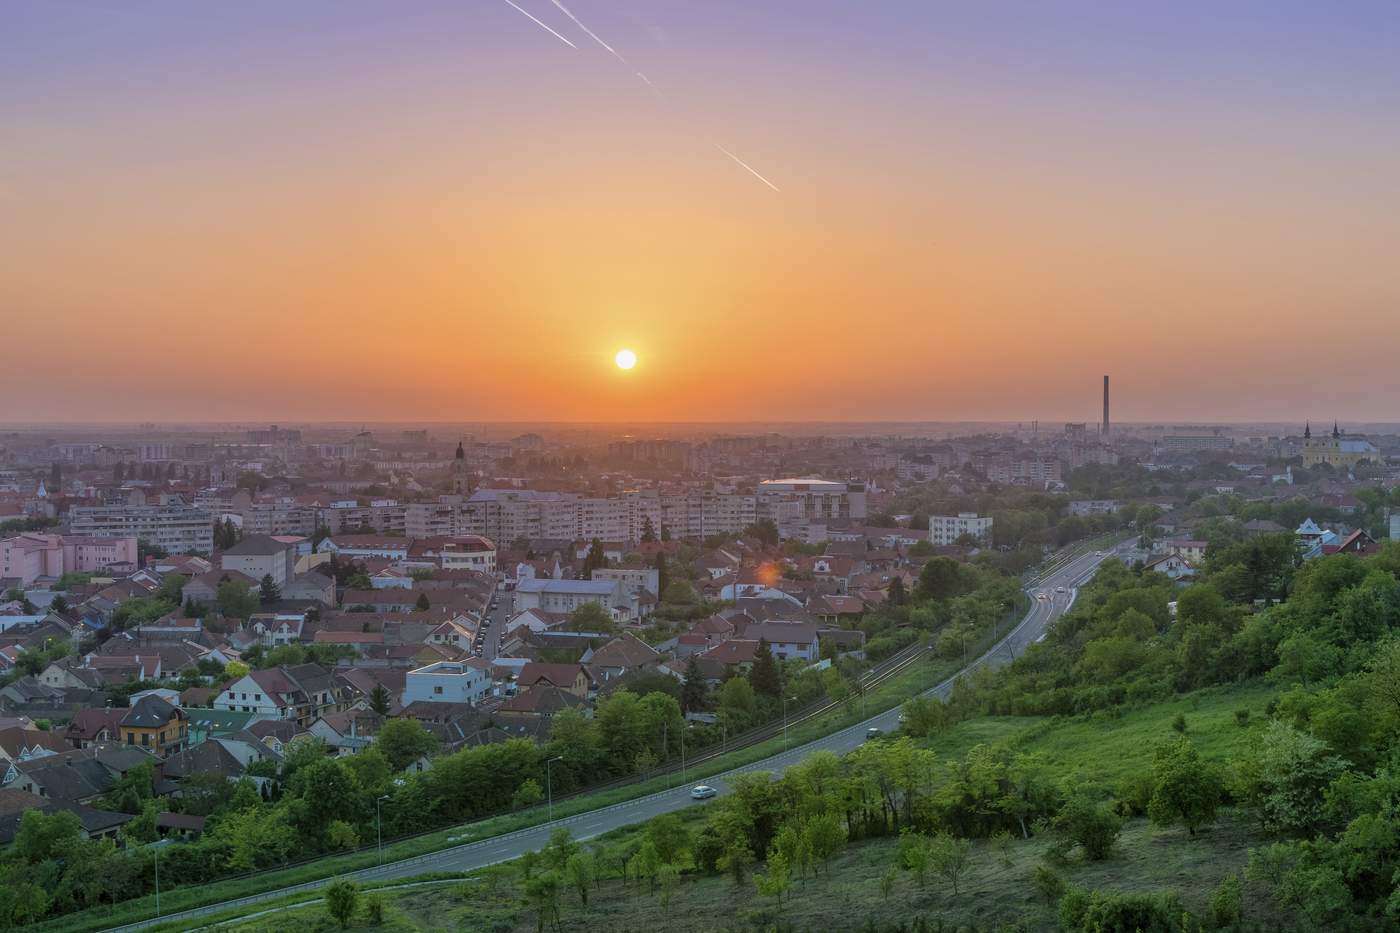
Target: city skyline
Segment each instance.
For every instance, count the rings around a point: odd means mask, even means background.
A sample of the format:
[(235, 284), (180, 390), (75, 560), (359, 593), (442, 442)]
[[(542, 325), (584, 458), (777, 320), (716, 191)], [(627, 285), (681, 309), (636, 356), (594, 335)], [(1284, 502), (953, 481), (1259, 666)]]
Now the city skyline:
[[(1381, 4), (1326, 11), (1299, 4), (1186, 5), (1154, 12), (1094, 3), (1072, 15), (1014, 2), (963, 10), (922, 5), (629, 3), (573, 3), (575, 21), (547, 1), (518, 4), (576, 47), (570, 48), (506, 4), (255, 4), (192, 16), (176, 4), (4, 4), (0, 16), (14, 41), (0, 80), (0, 107), (14, 133), (0, 181), (0, 298), (13, 347), (66, 340), (61, 351), (15, 354), (0, 375), (0, 391), (34, 420), (385, 420), (623, 421), (1092, 421), (1098, 373), (1124, 372), (1115, 422), (1300, 421), (1311, 413), (1384, 421), (1400, 388), (1388, 246), (1400, 232), (1400, 190), (1388, 182), (1400, 148), (1391, 115), (1400, 93), (1389, 50), (1400, 14)], [(621, 372), (611, 361), (621, 348), (636, 350), (636, 369)], [(1323, 334), (1349, 341), (1345, 361), (1326, 351)]]

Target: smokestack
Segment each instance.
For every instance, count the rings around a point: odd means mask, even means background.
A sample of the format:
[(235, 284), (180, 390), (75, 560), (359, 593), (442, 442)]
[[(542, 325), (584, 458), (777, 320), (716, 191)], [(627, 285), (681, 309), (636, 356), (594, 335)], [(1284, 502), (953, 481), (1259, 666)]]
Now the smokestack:
[(1110, 433), (1109, 383), (1109, 376), (1104, 374), (1103, 381), (1103, 413), (1101, 433), (1106, 439)]

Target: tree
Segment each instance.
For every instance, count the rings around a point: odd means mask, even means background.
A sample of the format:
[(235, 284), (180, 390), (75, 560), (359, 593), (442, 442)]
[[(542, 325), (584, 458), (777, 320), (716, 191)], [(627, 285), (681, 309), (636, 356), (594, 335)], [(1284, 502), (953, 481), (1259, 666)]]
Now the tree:
[(718, 719), (730, 733), (742, 731), (752, 725), (757, 714), (757, 701), (754, 689), (748, 679), (741, 677), (735, 677), (720, 685), (717, 715)]
[(411, 763), (436, 750), (438, 742), (436, 737), (425, 729), (421, 723), (412, 719), (396, 719), (383, 723), (375, 739), (375, 746), (387, 759), (393, 771), (401, 771)]
[(524, 886), (524, 899), (527, 906), (535, 910), (537, 919), (536, 929), (538, 933), (543, 933), (547, 926), (558, 927), (559, 903), (561, 880), (559, 875), (552, 871), (545, 871), (527, 880)]
[(966, 840), (956, 838), (946, 832), (940, 832), (929, 841), (929, 860), (931, 869), (949, 881), (953, 888), (954, 895), (958, 895), (958, 881), (968, 866), (970, 850), (970, 843)]
[(776, 699), (782, 690), (778, 668), (767, 641), (761, 637), (755, 650), (753, 665), (747, 676), (756, 694)]
[(369, 706), (372, 711), (381, 716), (387, 716), (391, 705), (391, 696), (382, 683), (376, 683), (369, 696)]
[(520, 784), (512, 796), (511, 805), (514, 810), (522, 810), (536, 805), (545, 799), (545, 792), (537, 780), (529, 778)]
[(847, 844), (847, 827), (836, 811), (827, 811), (812, 818), (806, 823), (805, 828), (813, 858), (825, 867), (831, 858), (842, 850)]
[(666, 556), (663, 551), (658, 551), (655, 557), (654, 566), (658, 574), (657, 595), (665, 593), (670, 583), (669, 571)]
[(247, 620), (258, 607), (258, 599), (250, 593), (248, 586), (244, 583), (233, 580), (223, 580), (217, 588), (216, 605), (223, 615)]
[(564, 868), (564, 875), (569, 884), (577, 890), (582, 906), (586, 907), (588, 903), (588, 890), (596, 875), (595, 859), (592, 854), (585, 852), (576, 852), (567, 859)]
[(421, 612), (429, 610), (431, 606), (428, 596), (426, 592), (419, 593), (419, 595), (415, 603), (415, 610)]
[(650, 543), (657, 540), (656, 533), (653, 524), (649, 515), (643, 517), (640, 540), (643, 543)]
[(1060, 835), (1066, 848), (1077, 844), (1082, 846), (1087, 857), (1094, 862), (1106, 859), (1111, 853), (1121, 830), (1122, 821), (1109, 807), (1096, 801), (1086, 789), (1080, 789), (1072, 792), (1053, 821), (1054, 827)]
[(907, 600), (907, 594), (904, 582), (902, 577), (895, 575), (891, 581), (887, 591), (886, 599), (886, 603), (893, 607), (898, 607), (904, 605)]
[(275, 603), (281, 599), (281, 593), (280, 588), (276, 583), (270, 574), (265, 574), (260, 581), (260, 602), (264, 605), (269, 605)]
[(326, 910), (342, 929), (348, 928), (358, 905), (359, 893), (357, 885), (352, 881), (340, 880), (334, 882), (327, 887), (324, 898)]
[(694, 712), (704, 710), (708, 690), (698, 664), (696, 655), (692, 654), (687, 660), (681, 694), (681, 704), (684, 712)]
[(601, 539), (595, 537), (591, 542), (581, 570), (581, 578), (587, 580), (592, 579), (592, 572), (597, 569), (607, 568), (608, 562)]
[(922, 596), (936, 600), (945, 601), (969, 592), (975, 584), (971, 571), (964, 565), (948, 557), (939, 556), (929, 559), (921, 569), (919, 581), (919, 591)]
[(590, 602), (582, 604), (570, 614), (570, 626), (573, 631), (584, 632), (611, 633), (615, 630), (615, 624), (610, 614), (602, 605), (596, 602)]
[(1243, 760), (1236, 762), (1241, 795), (1266, 830), (1277, 832), (1313, 832), (1322, 818), (1325, 796), (1334, 779), (1346, 769), (1345, 761), (1332, 754), (1325, 743), (1282, 722), (1272, 721), (1262, 740), (1251, 745), (1251, 751)]
[(905, 828), (900, 837), (898, 855), (900, 865), (913, 875), (919, 887), (924, 888), (931, 865), (931, 855), (928, 838)]
[(775, 852), (769, 855), (766, 870), (763, 874), (756, 877), (755, 882), (759, 894), (773, 896), (781, 906), (783, 895), (791, 888), (791, 869), (787, 860), (782, 854)]
[(1190, 835), (1195, 835), (1197, 829), (1214, 822), (1223, 790), (1223, 781), (1213, 768), (1202, 760), (1194, 745), (1183, 736), (1158, 746), (1154, 756), (1152, 796), (1148, 805), (1148, 815), (1157, 825), (1168, 826), (1179, 823), (1187, 828)]
[(771, 519), (763, 519), (745, 528), (742, 533), (744, 537), (755, 538), (763, 544), (773, 548), (777, 547), (780, 541), (780, 535), (776, 522)]
[(48, 487), (52, 492), (57, 493), (61, 491), (62, 483), (62, 468), (59, 462), (55, 461), (51, 464)]

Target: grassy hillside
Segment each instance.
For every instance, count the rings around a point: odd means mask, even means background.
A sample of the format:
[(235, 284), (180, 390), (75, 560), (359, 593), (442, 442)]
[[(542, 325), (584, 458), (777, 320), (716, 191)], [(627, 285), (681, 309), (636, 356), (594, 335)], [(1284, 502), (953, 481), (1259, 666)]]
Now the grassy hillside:
[[(795, 882), (783, 905), (758, 893), (752, 876), (740, 887), (727, 875), (701, 877), (688, 873), (670, 893), (649, 891), (646, 882), (621, 883), (615, 876), (594, 887), (586, 907), (571, 888), (559, 897), (561, 929), (617, 933), (663, 929), (683, 933), (715, 930), (856, 929), (871, 921), (883, 928), (921, 918), (949, 930), (1056, 929), (1056, 912), (1032, 882), (1037, 866), (1050, 865), (1066, 883), (1115, 892), (1173, 892), (1193, 914), (1206, 915), (1211, 895), (1226, 876), (1243, 874), (1249, 848), (1269, 842), (1243, 814), (1226, 811), (1218, 823), (1192, 838), (1181, 828), (1161, 829), (1140, 818), (1127, 822), (1111, 859), (1094, 863), (1075, 853), (1065, 860), (1047, 861), (1048, 837), (972, 840), (970, 863), (955, 895), (949, 882), (931, 875), (922, 889), (909, 872), (898, 870), (897, 839), (883, 838), (853, 843), (820, 874)], [(1083, 777), (1110, 784), (1147, 766), (1155, 744), (1184, 716), (1188, 733), (1208, 757), (1223, 763), (1253, 741), (1264, 722), (1263, 708), (1274, 694), (1269, 688), (1252, 686), (1216, 688), (1113, 715), (1102, 714), (1071, 718), (978, 717), (961, 723), (925, 743), (945, 761), (958, 759), (976, 744), (1006, 743), (1020, 751), (1042, 754), (1057, 775)], [(518, 867), (509, 864), (482, 872), (462, 884), (383, 892), (384, 920), (372, 924), (361, 910), (352, 930), (536, 930), (538, 914), (525, 903)], [(337, 928), (318, 903), (224, 927), (246, 933), (288, 933)], [(1244, 898), (1250, 922), (1277, 928), (1288, 926), (1247, 883)], [(640, 831), (630, 827), (598, 840), (601, 845), (624, 848)], [(702, 823), (705, 807), (693, 807), (684, 816), (692, 831)], [(1250, 709), (1249, 721), (1241, 726), (1235, 714), (1238, 709)]]
[[(923, 917), (952, 929), (1000, 930), (1006, 927), (1048, 931), (1056, 928), (1054, 910), (1037, 894), (1031, 877), (1045, 850), (1040, 840), (1014, 841), (1004, 853), (993, 841), (974, 842), (970, 867), (955, 896), (947, 883), (932, 878), (921, 890), (908, 873), (900, 873), (888, 898), (881, 890), (881, 878), (896, 862), (896, 841), (888, 838), (854, 845), (831, 863), (829, 872), (794, 884), (792, 894), (779, 909), (771, 897), (760, 897), (751, 883), (739, 888), (726, 876), (682, 882), (666, 903), (661, 893), (648, 894), (644, 885), (604, 882), (584, 908), (572, 891), (562, 897), (560, 923), (565, 930), (618, 933), (664, 929), (677, 933), (771, 929), (781, 920), (799, 930), (855, 929), (871, 919), (882, 926)], [(1226, 875), (1243, 872), (1249, 847), (1265, 843), (1245, 820), (1228, 815), (1219, 825), (1192, 838), (1181, 830), (1159, 830), (1144, 820), (1131, 821), (1124, 829), (1116, 856), (1104, 862), (1087, 862), (1073, 857), (1059, 869), (1066, 881), (1086, 887), (1126, 892), (1173, 891), (1193, 913), (1205, 912), (1211, 893)], [(463, 884), (385, 893), (384, 922), (370, 924), (362, 913), (351, 929), (378, 931), (427, 930), (534, 931), (536, 913), (522, 904), (514, 881), (502, 872)], [(302, 933), (338, 929), (319, 904), (221, 928), (242, 933)], [(1255, 903), (1249, 919), (1258, 923), (1277, 923), (1279, 918), (1263, 913)]]

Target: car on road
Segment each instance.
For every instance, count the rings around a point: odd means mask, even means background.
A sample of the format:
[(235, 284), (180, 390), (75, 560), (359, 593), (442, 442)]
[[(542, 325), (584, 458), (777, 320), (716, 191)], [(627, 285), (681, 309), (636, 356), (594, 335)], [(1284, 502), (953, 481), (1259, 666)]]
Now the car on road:
[(867, 740), (879, 738), (883, 735), (883, 730), (878, 727), (871, 727), (866, 730), (866, 738)]
[(711, 786), (705, 785), (697, 785), (691, 789), (690, 794), (691, 798), (697, 800), (702, 800), (712, 798), (717, 796), (717, 790)]
[(1046, 600), (1050, 597), (1047, 593), (1042, 591), (1037, 593), (1036, 596), (1038, 600)]
[(1057, 586), (1055, 592), (1061, 595), (1066, 592), (1065, 586)]

